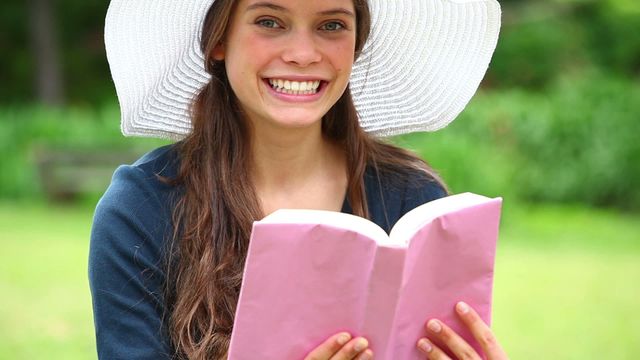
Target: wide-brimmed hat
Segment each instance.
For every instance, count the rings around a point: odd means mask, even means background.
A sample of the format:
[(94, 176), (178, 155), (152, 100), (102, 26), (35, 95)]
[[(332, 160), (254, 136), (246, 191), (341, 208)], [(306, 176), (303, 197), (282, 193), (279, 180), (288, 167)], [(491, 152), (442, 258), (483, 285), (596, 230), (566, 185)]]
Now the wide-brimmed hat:
[[(476, 91), (486, 71), (496, 46), (500, 25), (500, 6), (496, 0), (368, 0), (372, 21), (371, 34), (352, 70), (350, 86), (362, 128), (381, 137), (417, 131), (434, 131), (447, 125), (463, 110)], [(126, 135), (181, 139), (191, 131), (190, 105), (210, 77), (204, 69), (205, 58), (200, 49), (200, 40), (203, 21), (208, 9), (214, 0), (112, 0), (106, 17), (105, 40), (107, 55), (121, 108), (122, 133)]]

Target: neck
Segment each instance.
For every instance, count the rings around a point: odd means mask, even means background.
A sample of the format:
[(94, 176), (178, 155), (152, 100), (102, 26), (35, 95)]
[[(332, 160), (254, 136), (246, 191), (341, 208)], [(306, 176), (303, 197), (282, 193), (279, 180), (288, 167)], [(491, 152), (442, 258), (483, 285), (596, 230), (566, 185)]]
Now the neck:
[(285, 207), (292, 208), (319, 208), (339, 211), (346, 189), (347, 178), (344, 152), (339, 146), (322, 135), (320, 121), (311, 127), (292, 129), (256, 129), (252, 138), (252, 153), (253, 159), (252, 180), (263, 207), (263, 211), (267, 214), (276, 209)]
[(255, 132), (258, 136), (252, 136), (253, 175), (256, 186), (264, 188), (279, 187), (289, 184), (295, 185), (296, 182), (304, 181), (308, 177), (313, 176), (315, 172), (331, 163), (335, 155), (335, 146), (322, 136), (321, 130), (319, 126), (315, 129), (283, 129), (282, 131), (262, 129)]

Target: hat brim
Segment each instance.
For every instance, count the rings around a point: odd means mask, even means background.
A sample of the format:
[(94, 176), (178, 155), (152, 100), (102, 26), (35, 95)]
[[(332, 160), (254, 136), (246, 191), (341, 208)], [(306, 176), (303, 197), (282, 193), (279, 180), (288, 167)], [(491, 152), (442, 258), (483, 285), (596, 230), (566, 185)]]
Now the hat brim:
[[(455, 119), (472, 98), (485, 74), (497, 43), (501, 14), (498, 2), (493, 0), (369, 0), (372, 20), (371, 34), (352, 70), (350, 86), (362, 127), (369, 132), (383, 137), (416, 131), (436, 131)], [(198, 92), (210, 79), (204, 68), (204, 57), (200, 50), (200, 35), (204, 17), (213, 0), (176, 1), (172, 0), (112, 0), (106, 18), (105, 41), (109, 63), (121, 108), (121, 127), (124, 135), (180, 139), (191, 131), (190, 106)]]

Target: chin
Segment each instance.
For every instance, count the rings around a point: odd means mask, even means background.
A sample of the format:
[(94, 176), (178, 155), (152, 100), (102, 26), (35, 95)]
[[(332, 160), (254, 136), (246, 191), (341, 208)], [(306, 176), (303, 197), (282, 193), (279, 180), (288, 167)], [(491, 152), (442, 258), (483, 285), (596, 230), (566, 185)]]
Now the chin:
[(286, 114), (274, 114), (271, 118), (273, 122), (283, 127), (292, 128), (305, 128), (320, 124), (325, 113), (315, 112), (299, 112), (291, 111)]
[(277, 121), (277, 123), (280, 127), (290, 129), (304, 129), (311, 128), (321, 123), (321, 120), (315, 121), (311, 121), (291, 120), (281, 120)]

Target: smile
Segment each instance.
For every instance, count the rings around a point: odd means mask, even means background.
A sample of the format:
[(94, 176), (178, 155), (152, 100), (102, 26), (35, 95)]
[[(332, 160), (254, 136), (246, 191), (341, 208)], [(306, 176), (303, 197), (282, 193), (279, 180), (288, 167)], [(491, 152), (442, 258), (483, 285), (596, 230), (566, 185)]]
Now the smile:
[(268, 79), (268, 82), (274, 90), (280, 93), (291, 95), (312, 95), (317, 93), (322, 81), (318, 80), (312, 81), (294, 81), (282, 79)]

